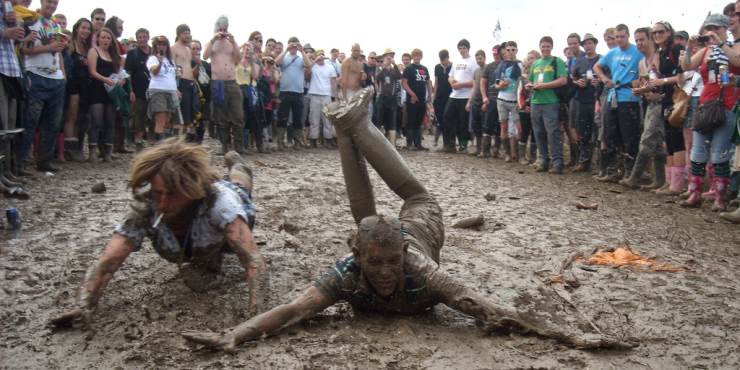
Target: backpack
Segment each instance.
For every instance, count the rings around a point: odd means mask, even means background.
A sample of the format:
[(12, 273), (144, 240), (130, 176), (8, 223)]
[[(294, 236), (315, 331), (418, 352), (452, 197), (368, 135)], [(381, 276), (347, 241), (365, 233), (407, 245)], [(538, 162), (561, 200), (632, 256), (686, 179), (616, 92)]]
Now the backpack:
[[(559, 100), (560, 103), (568, 103), (574, 96), (576, 91), (576, 87), (574, 84), (572, 79), (569, 74), (566, 76), (567, 80), (565, 85), (554, 89), (554, 91)], [(553, 81), (559, 78), (557, 71), (557, 57), (553, 57), (551, 64), (554, 70), (554, 74)]]

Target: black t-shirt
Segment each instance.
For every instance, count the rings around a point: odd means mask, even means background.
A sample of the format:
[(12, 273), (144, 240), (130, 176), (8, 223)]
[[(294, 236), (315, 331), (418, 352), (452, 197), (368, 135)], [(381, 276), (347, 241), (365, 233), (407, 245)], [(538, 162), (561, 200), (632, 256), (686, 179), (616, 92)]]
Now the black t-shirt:
[[(584, 54), (574, 60), (572, 64), (571, 73), (574, 79), (586, 79), (587, 71), (591, 71), (594, 79), (598, 78), (593, 71), (594, 65), (600, 60), (600, 55), (597, 54), (594, 58), (590, 59)], [(575, 98), (582, 103), (595, 103), (600, 91), (590, 83), (587, 83), (585, 88), (580, 88), (576, 86), (576, 93)]]
[[(403, 78), (406, 79), (410, 89), (415, 93), (420, 102), (426, 101), (427, 91), (427, 83), (430, 77), (428, 70), (425, 66), (418, 64), (410, 64), (405, 67), (403, 74)], [(408, 101), (410, 101), (409, 97)]]
[[(659, 48), (659, 63), (658, 72), (660, 78), (665, 78), (672, 77), (681, 72), (679, 61), (680, 52), (685, 49), (683, 46), (676, 44), (667, 49)], [(662, 103), (664, 108), (668, 108), (673, 105), (672, 97), (675, 84), (667, 84), (662, 86), (662, 92), (664, 96)]]
[(437, 64), (435, 67), (435, 76), (437, 83), (437, 90), (435, 94), (435, 101), (446, 100), (451, 95), (452, 89), (448, 79), (449, 73), (451, 69), (452, 65), (445, 67), (441, 64)]
[(398, 88), (398, 82), (402, 77), (400, 72), (397, 66), (393, 65), (390, 69), (382, 68), (379, 69), (376, 75), (376, 80), (379, 86), (379, 95), (384, 96), (395, 96), (399, 93)]
[(150, 54), (146, 53), (137, 47), (137, 48), (131, 50), (127, 53), (125, 65), (125, 69), (131, 77), (132, 87), (136, 97), (142, 99), (146, 97), (146, 92), (149, 86), (150, 78), (150, 72), (146, 65), (148, 59)]
[(364, 64), (363, 69), (367, 76), (366, 80), (364, 82), (363, 86), (365, 87), (369, 86), (374, 85), (376, 71), (377, 67), (375, 66), (372, 67), (366, 64)]
[(487, 94), (489, 99), (494, 99), (498, 96), (498, 91), (495, 87), (497, 78), (498, 80), (500, 76), (496, 73), (500, 62), (491, 62), (485, 66), (485, 70), (484, 70), (482, 78), (486, 78), (488, 87), (487, 90)]

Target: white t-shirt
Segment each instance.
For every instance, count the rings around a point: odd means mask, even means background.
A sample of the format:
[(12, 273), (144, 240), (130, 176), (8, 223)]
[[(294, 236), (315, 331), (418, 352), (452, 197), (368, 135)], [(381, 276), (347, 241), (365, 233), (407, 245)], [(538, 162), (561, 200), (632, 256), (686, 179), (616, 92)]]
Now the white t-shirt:
[[(176, 70), (173, 64), (167, 58), (163, 58), (162, 65), (158, 74), (151, 73), (151, 77), (149, 85), (149, 89), (172, 91), (177, 91)], [(151, 68), (159, 64), (157, 56), (151, 55), (147, 61), (146, 67), (151, 70)]]
[[(464, 82), (473, 81), (475, 71), (480, 68), (475, 61), (474, 57), (471, 56), (459, 62), (453, 64), (449, 74), (449, 76), (459, 83)], [(472, 93), (472, 88), (464, 88), (457, 90), (453, 89), (450, 95), (450, 98), (462, 99), (466, 99), (470, 97)]]
[[(25, 66), (28, 71), (43, 77), (53, 79), (64, 79), (64, 74), (60, 66), (60, 53), (43, 52), (38, 54), (25, 56)], [(29, 30), (37, 32), (41, 37), (33, 42), (34, 47), (43, 45), (41, 38), (50, 38), (56, 33), (61, 32), (59, 26), (49, 20), (42, 17), (28, 28)]]
[(323, 65), (316, 63), (312, 67), (312, 74), (310, 86), (308, 92), (309, 94), (313, 94), (327, 96), (331, 96), (331, 78), (336, 78), (337, 74), (333, 66), (325, 61)]

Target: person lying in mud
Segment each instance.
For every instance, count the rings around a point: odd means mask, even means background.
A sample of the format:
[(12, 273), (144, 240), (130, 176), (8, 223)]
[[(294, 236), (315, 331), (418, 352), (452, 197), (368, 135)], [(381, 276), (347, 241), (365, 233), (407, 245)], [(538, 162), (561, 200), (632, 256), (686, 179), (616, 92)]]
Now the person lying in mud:
[[(214, 348), (232, 352), (239, 343), (272, 334), (286, 327), (308, 318), (339, 301), (347, 301), (356, 309), (381, 313), (416, 314), (430, 310), (435, 305), (440, 303), (481, 320), (487, 330), (494, 331), (533, 333), (557, 339), (579, 348), (612, 347), (629, 347), (630, 345), (598, 334), (580, 335), (564, 331), (556, 326), (552, 320), (538, 320), (530, 311), (524, 312), (495, 303), (481, 296), (439, 269), (440, 252), (444, 239), (444, 228), (441, 209), (436, 201), (416, 179), (396, 150), (367, 118), (368, 103), (373, 91), (369, 88), (362, 91), (347, 103), (331, 103), (324, 111), (335, 125), (343, 172), (352, 214), (359, 228), (350, 242), (352, 251), (294, 300), (256, 316), (223, 333), (189, 331), (182, 334), (187, 340)], [(366, 159), (390, 188), (405, 201), (398, 218), (376, 214), (374, 197), (365, 162)]]
[(123, 222), (117, 226), (100, 259), (88, 269), (77, 297), (77, 307), (51, 320), (53, 324), (69, 326), (81, 318), (87, 323), (109, 281), (131, 253), (140, 249), (145, 236), (151, 240), (154, 249), (161, 257), (180, 266), (180, 273), (186, 285), (196, 292), (206, 291), (218, 283), (224, 252), (234, 252), (246, 271), (249, 288), (249, 311), (255, 314), (258, 308), (259, 282), (266, 272), (266, 266), (253, 239), (251, 230), (254, 225), (255, 209), (250, 201), (253, 184), (251, 171), (237, 152), (226, 153), (225, 163), (229, 171), (225, 180), (220, 180), (216, 170), (209, 165), (205, 147), (188, 144), (176, 139), (170, 139), (137, 155), (132, 162), (129, 182), (133, 195), (132, 209)]

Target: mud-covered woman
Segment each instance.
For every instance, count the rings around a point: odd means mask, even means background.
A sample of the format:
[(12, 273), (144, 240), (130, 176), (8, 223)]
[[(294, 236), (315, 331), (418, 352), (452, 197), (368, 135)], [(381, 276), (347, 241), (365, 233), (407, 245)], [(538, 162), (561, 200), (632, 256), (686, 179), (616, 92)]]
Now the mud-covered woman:
[(178, 264), (184, 283), (195, 292), (202, 292), (213, 287), (222, 280), (220, 272), (224, 253), (233, 252), (245, 270), (249, 288), (248, 310), (254, 314), (258, 309), (258, 299), (264, 299), (260, 283), (266, 275), (266, 265), (254, 241), (251, 229), (254, 224), (255, 209), (251, 203), (252, 173), (240, 156), (234, 152), (226, 153), (225, 163), (229, 171), (226, 180), (220, 180), (216, 170), (209, 165), (207, 150), (203, 147), (170, 139), (139, 153), (132, 162), (129, 181), (133, 196), (130, 212), (116, 228), (101, 257), (88, 269), (79, 292), (75, 308), (53, 319), (52, 324), (69, 325), (80, 318), (87, 322), (100, 300), (105, 288), (130, 254), (140, 249), (145, 238), (150, 239), (154, 250), (167, 261)]
[[(444, 240), (444, 227), (441, 210), (437, 202), (417, 180), (393, 146), (368, 119), (367, 109), (372, 90), (368, 88), (360, 91), (349, 103), (333, 103), (325, 108), (325, 112), (336, 128), (341, 163), (352, 214), (359, 227), (350, 242), (352, 252), (341, 259), (294, 300), (254, 317), (223, 333), (187, 332), (182, 335), (190, 341), (231, 352), (239, 343), (275, 333), (281, 329), (308, 318), (339, 301), (349, 302), (355, 309), (389, 314), (416, 314), (428, 311), (439, 302), (482, 321), (487, 330), (529, 332), (557, 339), (581, 348), (620, 346), (627, 344), (598, 335), (559, 329), (551, 320), (538, 319), (536, 315), (499, 304), (481, 296), (439, 269), (440, 253)], [(365, 161), (371, 165), (385, 182), (404, 202), (398, 218), (377, 214), (371, 185)]]

